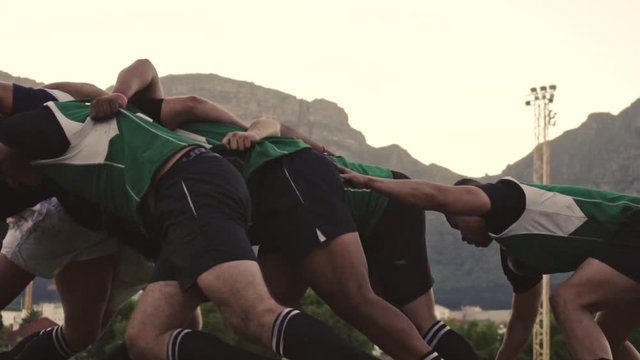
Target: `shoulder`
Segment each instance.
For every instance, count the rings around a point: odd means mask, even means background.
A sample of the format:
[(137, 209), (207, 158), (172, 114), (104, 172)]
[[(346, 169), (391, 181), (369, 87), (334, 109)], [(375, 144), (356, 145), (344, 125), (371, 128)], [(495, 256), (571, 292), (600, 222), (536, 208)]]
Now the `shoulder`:
[(485, 192), (489, 199), (491, 204), (491, 209), (485, 216), (490, 233), (497, 234), (501, 233), (518, 220), (525, 210), (526, 206), (526, 195), (522, 187), (518, 181), (512, 178), (503, 178), (494, 183), (485, 183), (479, 187)]

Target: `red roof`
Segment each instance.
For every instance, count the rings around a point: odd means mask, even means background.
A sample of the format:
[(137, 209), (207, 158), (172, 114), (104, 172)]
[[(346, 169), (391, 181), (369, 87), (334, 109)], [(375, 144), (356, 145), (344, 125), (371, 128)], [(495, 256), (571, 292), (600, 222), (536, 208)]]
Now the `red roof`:
[(11, 346), (15, 345), (19, 340), (37, 331), (40, 331), (48, 328), (57, 326), (59, 325), (52, 320), (46, 317), (41, 317), (27, 324), (23, 325), (18, 329), (14, 331), (9, 332), (6, 337), (5, 340), (6, 343)]

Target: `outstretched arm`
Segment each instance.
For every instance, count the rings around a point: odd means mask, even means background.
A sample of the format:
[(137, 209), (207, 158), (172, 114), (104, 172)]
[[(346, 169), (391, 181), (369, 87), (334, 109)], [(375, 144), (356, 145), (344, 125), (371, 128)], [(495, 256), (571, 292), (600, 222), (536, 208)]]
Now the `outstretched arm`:
[(536, 286), (522, 293), (513, 294), (512, 307), (512, 312), (505, 335), (503, 342), (497, 354), (496, 360), (504, 360), (515, 359), (525, 346), (531, 334), (532, 330), (537, 314), (542, 292), (542, 283), (538, 283)]
[[(139, 59), (121, 71), (113, 88), (113, 93), (94, 100), (92, 104), (91, 117), (101, 119), (112, 116), (121, 108), (125, 107), (129, 101), (139, 101), (157, 99), (162, 99), (164, 95), (157, 71), (152, 63), (146, 59)], [(187, 96), (164, 99), (162, 113), (162, 123), (167, 127), (173, 129), (180, 127), (184, 123), (190, 121), (212, 121), (232, 124), (245, 129), (249, 126), (233, 114), (217, 104), (197, 96)]]
[(363, 175), (341, 167), (342, 178), (356, 186), (368, 188), (381, 192), (390, 197), (421, 208), (425, 210), (431, 210), (454, 215), (461, 215), (480, 216), (485, 214), (490, 210), (491, 206), (488, 196), (480, 189), (474, 186), (452, 186), (433, 183), (421, 180), (400, 180), (379, 178)]
[(295, 137), (300, 139), (309, 145), (313, 149), (320, 152), (330, 155), (336, 155), (328, 149), (323, 145), (317, 142), (306, 135), (295, 129), (289, 126), (282, 124), (281, 127), (281, 135), (284, 136)]

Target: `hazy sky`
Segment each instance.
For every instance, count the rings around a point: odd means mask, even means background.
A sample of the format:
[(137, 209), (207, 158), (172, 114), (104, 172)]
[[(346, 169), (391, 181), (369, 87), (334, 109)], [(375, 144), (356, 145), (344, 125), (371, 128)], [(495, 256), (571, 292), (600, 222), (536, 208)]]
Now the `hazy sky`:
[(533, 146), (533, 112), (523, 104), (529, 87), (557, 83), (556, 101), (557, 125), (551, 132), (553, 137), (582, 123), (590, 112), (619, 112), (640, 96), (639, 0), (446, 0), (292, 0), (64, 1), (35, 1), (4, 1), (2, 7), (3, 48), (0, 54), (0, 70), (46, 82), (65, 80), (92, 82), (104, 88), (113, 83), (118, 71), (136, 58), (145, 57), (153, 61), (161, 75), (201, 72), (249, 81), (306, 99), (324, 98), (335, 102), (347, 111), (352, 126), (364, 133), (369, 143), (377, 146), (398, 143), (424, 163), (436, 163), (466, 175), (494, 174), (526, 154)]

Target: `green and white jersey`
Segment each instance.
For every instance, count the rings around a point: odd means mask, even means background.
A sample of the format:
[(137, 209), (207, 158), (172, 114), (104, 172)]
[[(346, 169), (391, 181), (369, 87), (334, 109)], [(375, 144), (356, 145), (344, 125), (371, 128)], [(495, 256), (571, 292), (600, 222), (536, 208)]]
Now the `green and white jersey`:
[(282, 156), (290, 154), (303, 149), (310, 147), (300, 139), (292, 137), (267, 137), (253, 144), (250, 151), (228, 151), (221, 142), (228, 133), (238, 131), (246, 131), (245, 129), (229, 124), (206, 122), (194, 122), (183, 125), (181, 129), (175, 130), (180, 134), (207, 145), (223, 156), (238, 168), (245, 178), (248, 178), (252, 172), (264, 163)]
[(159, 126), (133, 108), (121, 109), (114, 119), (97, 122), (89, 118), (90, 108), (89, 104), (79, 101), (51, 102), (47, 104), (62, 127), (70, 144), (67, 152), (58, 158), (34, 162), (45, 174), (71, 193), (79, 195), (98, 204), (105, 210), (129, 219), (140, 220), (138, 206), (152, 182), (156, 172), (167, 159), (186, 146), (199, 144), (197, 142)]
[[(541, 273), (549, 273), (573, 271), (587, 258), (593, 254), (606, 242), (612, 240), (618, 230), (629, 221), (632, 216), (640, 213), (640, 197), (575, 186), (562, 186), (531, 184), (522, 184), (511, 178), (505, 178), (495, 184), (517, 184), (524, 194), (525, 206), (520, 217), (502, 232), (489, 234), (506, 250), (507, 254), (523, 263), (527, 267)], [(500, 212), (501, 202), (513, 200), (502, 200), (486, 191), (492, 202), (492, 212)]]
[[(361, 188), (357, 188), (345, 183), (345, 191), (347, 199), (347, 204), (351, 211), (354, 220), (357, 226), (360, 236), (364, 238), (369, 235), (380, 218), (389, 202), (389, 198), (374, 190)], [(373, 165), (351, 162), (340, 156), (334, 156), (329, 158), (336, 163), (344, 167), (359, 173), (380, 178), (393, 178), (392, 170)]]
[[(267, 137), (254, 144), (250, 151), (243, 152), (225, 150), (221, 142), (229, 132), (246, 130), (234, 125), (208, 122), (194, 122), (183, 125), (177, 132), (201, 143), (210, 146), (237, 167), (240, 172), (248, 179), (252, 172), (264, 163), (309, 147), (306, 143), (296, 137)], [(388, 198), (377, 192), (369, 189), (359, 189), (346, 185), (345, 189), (348, 205), (361, 235), (364, 236), (368, 235), (382, 214), (388, 203)], [(388, 169), (376, 166), (350, 162), (342, 157), (329, 157), (332, 161), (360, 173), (377, 177), (392, 178), (392, 172)]]

